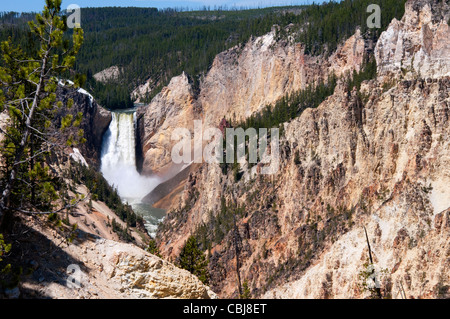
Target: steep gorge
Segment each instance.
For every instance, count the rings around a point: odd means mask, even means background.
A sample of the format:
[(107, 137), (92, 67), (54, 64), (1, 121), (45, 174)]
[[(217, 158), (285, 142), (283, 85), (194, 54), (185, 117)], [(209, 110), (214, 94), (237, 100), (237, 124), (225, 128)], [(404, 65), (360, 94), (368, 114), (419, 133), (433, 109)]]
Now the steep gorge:
[[(364, 298), (372, 296), (364, 285), (370, 246), (383, 296), (397, 298), (432, 298), (449, 296), (450, 242), (450, 132), (449, 128), (450, 80), (450, 7), (445, 0), (408, 0), (403, 19), (393, 21), (375, 45), (357, 31), (328, 57), (305, 55), (303, 44), (278, 36), (277, 27), (267, 34), (219, 54), (197, 88), (185, 72), (174, 79), (150, 103), (129, 114), (111, 113), (97, 104), (88, 94), (59, 87), (58, 99), (75, 98), (71, 114), (83, 113), (82, 127), (88, 141), (78, 149), (67, 148), (68, 154), (78, 161), (101, 169), (111, 183), (127, 181), (119, 191), (123, 197), (142, 196), (154, 187), (147, 175), (157, 174), (165, 179), (180, 172), (176, 178), (160, 185), (161, 193), (147, 196), (170, 209), (157, 234), (157, 243), (164, 260), (145, 252), (146, 239), (138, 228), (131, 230), (137, 245), (125, 244), (110, 228), (109, 221), (117, 215), (102, 202), (83, 203), (69, 216), (69, 223), (79, 225), (74, 245), (53, 246), (66, 240), (59, 229), (48, 227), (48, 221), (38, 217), (22, 217), (28, 243), (16, 249), (38, 251), (49, 246), (51, 255), (30, 262), (36, 273), (21, 286), (27, 296), (61, 298), (204, 298), (237, 297), (243, 281), (248, 283), (252, 297), (275, 298)], [(317, 108), (305, 110), (300, 116), (284, 124), (280, 145), (280, 168), (275, 175), (259, 175), (242, 164), (237, 175), (218, 164), (173, 165), (171, 155), (173, 130), (186, 127), (193, 134), (193, 120), (202, 120), (204, 129), (218, 126), (224, 117), (238, 123), (285, 96), (326, 78), (333, 73), (341, 79), (334, 92)], [(196, 236), (209, 261), (210, 283), (213, 292), (192, 275), (173, 265), (188, 236)], [(378, 68), (377, 78), (363, 82), (359, 89), (349, 90), (343, 78), (362, 68), (367, 52), (373, 50)], [(65, 286), (66, 267), (74, 263), (82, 266), (85, 286), (75, 292)], [(87, 194), (89, 190), (83, 185), (77, 185), (79, 193)], [(127, 221), (118, 220), (118, 224), (128, 230)], [(57, 114), (57, 120), (66, 114)]]
[[(368, 251), (364, 231), (366, 227), (384, 295), (400, 298), (402, 289), (407, 298), (448, 296), (450, 255), (450, 201), (449, 106), (450, 78), (449, 5), (441, 0), (409, 0), (402, 21), (394, 20), (377, 42), (375, 52), (378, 68), (378, 78), (363, 83), (359, 91), (348, 92), (344, 83), (339, 84), (334, 93), (316, 109), (308, 109), (299, 117), (284, 125), (284, 136), (281, 140), (281, 166), (277, 175), (253, 177), (244, 166), (241, 180), (236, 182), (231, 173), (224, 176), (218, 164), (204, 164), (189, 176), (180, 200), (174, 204), (158, 233), (158, 244), (165, 258), (175, 258), (188, 236), (196, 234), (209, 255), (212, 287), (221, 297), (237, 297), (236, 270), (249, 285), (253, 296), (318, 298), (367, 297), (359, 275), (368, 259)], [(196, 95), (185, 75), (177, 78), (140, 113), (141, 139), (143, 143), (143, 172), (160, 171), (170, 164), (170, 131), (175, 127), (188, 124), (194, 117), (216, 127), (222, 117), (245, 117), (282, 96), (334, 71), (339, 74), (361, 68), (365, 45), (358, 32), (326, 61), (303, 55), (300, 46), (274, 40), (273, 33), (251, 41), (242, 49), (234, 48), (218, 56)], [(236, 223), (225, 220), (234, 214)], [(216, 227), (225, 233), (218, 237)]]
[[(218, 297), (195, 276), (152, 254), (147, 251), (149, 237), (145, 228), (138, 224), (134, 227), (120, 217), (117, 203), (111, 205), (112, 198), (99, 198), (98, 187), (105, 189), (106, 181), (99, 180), (101, 174), (97, 172), (103, 162), (106, 172), (109, 164), (136, 183), (136, 176), (142, 179), (139, 190), (144, 192), (142, 196), (151, 188), (152, 179), (139, 176), (136, 170), (134, 158), (135, 144), (128, 141), (134, 139), (134, 126), (133, 113), (123, 115), (122, 132), (123, 137), (119, 136), (120, 115), (110, 112), (99, 105), (87, 92), (60, 85), (57, 89), (57, 99), (65, 101), (73, 98), (73, 106), (67, 109), (60, 109), (52, 120), (58, 124), (62, 118), (70, 114), (75, 118), (79, 112), (83, 115), (80, 125), (69, 130), (63, 134), (72, 134), (78, 128), (83, 128), (87, 141), (74, 147), (65, 147), (48, 162), (49, 168), (67, 178), (70, 194), (77, 198), (85, 195), (89, 200), (80, 200), (76, 207), (66, 209), (60, 214), (16, 214), (10, 230), (5, 235), (5, 241), (12, 244), (10, 253), (3, 260), (11, 265), (12, 272), (2, 273), (0, 288), (0, 299), (43, 299), (116, 299), (145, 298), (154, 299), (167, 298), (208, 299)], [(112, 148), (116, 146), (123, 148), (120, 154), (112, 152), (109, 161), (101, 158), (103, 135), (108, 135), (108, 126), (110, 131), (116, 129), (114, 138), (126, 140), (121, 142), (113, 141)], [(80, 287), (73, 287), (68, 284), (71, 272), (69, 269), (78, 269)], [(0, 115), (0, 124), (3, 130), (8, 124), (9, 118), (3, 111)], [(122, 235), (117, 229), (125, 229), (130, 237), (124, 239)], [(94, 177), (96, 181), (90, 180), (92, 187), (87, 187), (83, 182)], [(60, 200), (54, 202), (56, 208), (61, 205)], [(0, 142), (3, 137), (0, 133)]]

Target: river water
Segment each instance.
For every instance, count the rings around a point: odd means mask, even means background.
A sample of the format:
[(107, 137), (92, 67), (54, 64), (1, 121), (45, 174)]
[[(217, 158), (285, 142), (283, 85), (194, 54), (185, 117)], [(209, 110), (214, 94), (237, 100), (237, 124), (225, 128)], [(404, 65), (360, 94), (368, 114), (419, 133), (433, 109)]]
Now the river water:
[(133, 208), (135, 212), (144, 218), (147, 231), (153, 237), (155, 237), (157, 226), (162, 221), (165, 216), (165, 211), (160, 209), (155, 208), (150, 205), (142, 203), (142, 198), (152, 191), (162, 181), (157, 177), (149, 177), (140, 175), (136, 167), (136, 109), (130, 109), (128, 110), (112, 112), (112, 120), (109, 127), (104, 136), (101, 153), (101, 171), (110, 185), (117, 189), (119, 194), (124, 202), (128, 202)]

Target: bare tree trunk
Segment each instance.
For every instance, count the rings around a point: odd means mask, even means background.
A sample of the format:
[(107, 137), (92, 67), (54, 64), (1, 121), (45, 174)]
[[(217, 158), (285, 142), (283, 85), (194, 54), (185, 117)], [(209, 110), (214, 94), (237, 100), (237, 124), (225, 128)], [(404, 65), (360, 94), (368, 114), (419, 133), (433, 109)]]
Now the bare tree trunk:
[(17, 163), (20, 162), (26, 148), (28, 139), (30, 135), (30, 128), (33, 120), (34, 114), (38, 106), (39, 102), (39, 98), (43, 89), (46, 69), (48, 60), (49, 50), (47, 50), (43, 57), (39, 83), (38, 83), (33, 101), (32, 106), (26, 120), (23, 135), (16, 154), (11, 172), (0, 199), (0, 227), (4, 228), (3, 222), (5, 219), (6, 215), (10, 214), (11, 212), (9, 208), (9, 200), (17, 175), (18, 167)]
[(237, 228), (235, 216), (233, 214), (234, 230), (234, 240), (236, 259), (236, 269), (237, 275), (238, 287), (239, 297), (243, 295), (241, 280), (240, 275), (240, 267), (239, 254), (238, 239), (239, 233)]

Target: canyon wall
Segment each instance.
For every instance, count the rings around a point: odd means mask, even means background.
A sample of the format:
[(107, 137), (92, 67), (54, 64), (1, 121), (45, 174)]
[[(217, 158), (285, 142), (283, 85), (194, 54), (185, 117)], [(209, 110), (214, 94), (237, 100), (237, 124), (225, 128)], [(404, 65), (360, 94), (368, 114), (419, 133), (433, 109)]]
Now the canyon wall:
[(334, 73), (338, 76), (360, 69), (365, 51), (365, 43), (359, 31), (345, 42), (336, 52), (326, 59), (305, 54), (303, 46), (288, 39), (278, 39), (276, 29), (269, 33), (260, 37), (250, 39), (244, 46), (237, 46), (217, 55), (210, 69), (200, 84), (199, 92), (195, 92), (186, 73), (173, 78), (168, 86), (164, 88), (148, 105), (141, 107), (138, 111), (139, 152), (142, 156), (141, 171), (145, 174), (165, 172), (171, 165), (171, 149), (175, 142), (170, 139), (174, 128), (188, 128), (193, 135), (193, 120), (203, 120), (203, 130), (209, 127), (218, 127), (220, 122), (224, 117), (236, 121), (245, 119), (267, 105), (275, 102), (287, 94), (294, 92), (319, 79), (326, 80), (329, 74)]
[[(190, 175), (180, 201), (173, 206), (158, 233), (159, 247), (166, 258), (175, 258), (186, 240), (193, 233), (204, 240), (210, 259), (212, 289), (222, 297), (238, 297), (237, 271), (242, 281), (247, 281), (253, 296), (272, 298), (364, 298), (371, 296), (361, 275), (365, 273), (369, 255), (364, 229), (366, 230), (383, 296), (398, 298), (431, 298), (448, 296), (450, 256), (450, 169), (450, 131), (449, 126), (450, 62), (447, 58), (449, 5), (442, 1), (409, 0), (402, 21), (393, 21), (376, 45), (378, 77), (349, 92), (344, 84), (340, 83), (333, 94), (316, 109), (308, 109), (299, 117), (284, 125), (284, 135), (280, 140), (281, 166), (277, 174), (270, 176), (252, 176), (247, 168), (241, 166), (242, 179), (236, 181), (231, 173), (223, 174), (220, 165), (205, 164)], [(208, 75), (216, 79), (216, 86), (206, 78), (199, 96), (204, 118), (213, 123), (228, 113), (246, 117), (279, 94), (302, 87), (316, 76), (326, 75), (317, 64), (317, 69), (296, 58), (282, 74), (284, 86), (265, 70), (282, 67), (265, 60), (264, 66), (251, 64), (241, 77), (226, 78), (227, 67), (222, 73), (215, 69), (233, 50), (218, 57)], [(300, 47), (272, 43), (268, 34), (247, 44), (246, 48), (266, 48), (264, 43), (286, 53), (284, 62)], [(352, 68), (358, 69), (361, 60), (353, 52), (361, 52), (365, 46), (357, 44), (358, 33), (342, 47), (350, 51), (341, 55)], [(231, 225), (222, 237), (213, 235), (224, 223)], [(224, 204), (237, 205), (244, 209), (223, 209)], [(329, 58), (336, 70), (339, 62)], [(306, 61), (315, 60), (298, 53)], [(252, 78), (262, 85), (252, 86)], [(234, 98), (233, 88), (240, 91)], [(205, 227), (205, 232), (199, 233), (200, 226)], [(324, 60), (325, 70), (331, 67)]]

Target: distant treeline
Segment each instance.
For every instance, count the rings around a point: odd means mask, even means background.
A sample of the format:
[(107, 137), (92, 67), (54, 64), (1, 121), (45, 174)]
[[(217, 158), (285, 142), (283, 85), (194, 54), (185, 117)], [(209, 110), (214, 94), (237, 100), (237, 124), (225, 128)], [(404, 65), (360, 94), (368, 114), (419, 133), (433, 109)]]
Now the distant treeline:
[[(151, 79), (152, 87), (147, 96), (148, 101), (162, 89), (171, 79), (184, 71), (191, 76), (194, 86), (198, 86), (202, 75), (206, 73), (217, 54), (238, 44), (242, 44), (249, 40), (251, 36), (260, 36), (270, 31), (273, 25), (281, 26), (278, 36), (282, 38), (288, 36), (284, 28), (290, 24), (289, 33), (298, 41), (304, 43), (306, 52), (313, 55), (328, 54), (334, 51), (339, 43), (351, 36), (359, 25), (364, 36), (376, 39), (395, 16), (399, 20), (404, 13), (405, 0), (344, 0), (340, 2), (331, 1), (318, 5), (268, 8), (237, 11), (233, 10), (216, 10), (196, 11), (160, 10), (153, 8), (121, 8), (115, 7), (82, 9), (82, 24), (85, 34), (85, 42), (77, 59), (76, 70), (86, 76), (86, 89), (91, 91), (100, 104), (112, 109), (132, 106), (130, 95), (133, 89)], [(28, 30), (20, 26), (33, 15), (8, 13), (0, 15), (0, 41), (12, 36), (13, 40), (25, 48), (30, 47)], [(106, 84), (96, 82), (92, 75), (112, 66), (118, 66), (122, 70), (119, 78)], [(367, 7), (371, 4), (378, 4), (381, 8), (381, 29), (368, 29), (366, 23), (368, 16)]]
[[(359, 27), (363, 35), (375, 39), (383, 32), (394, 18), (401, 19), (404, 14), (406, 0), (344, 0), (340, 2), (330, 1), (320, 5), (314, 4), (310, 6), (293, 19), (302, 31), (298, 35), (296, 40), (305, 44), (307, 53), (315, 55), (326, 52), (330, 53), (336, 50), (338, 44), (342, 42), (354, 34), (356, 28)], [(367, 12), (367, 8), (373, 4), (380, 5), (381, 23), (381, 28), (369, 28), (367, 24), (367, 18), (374, 12)]]

